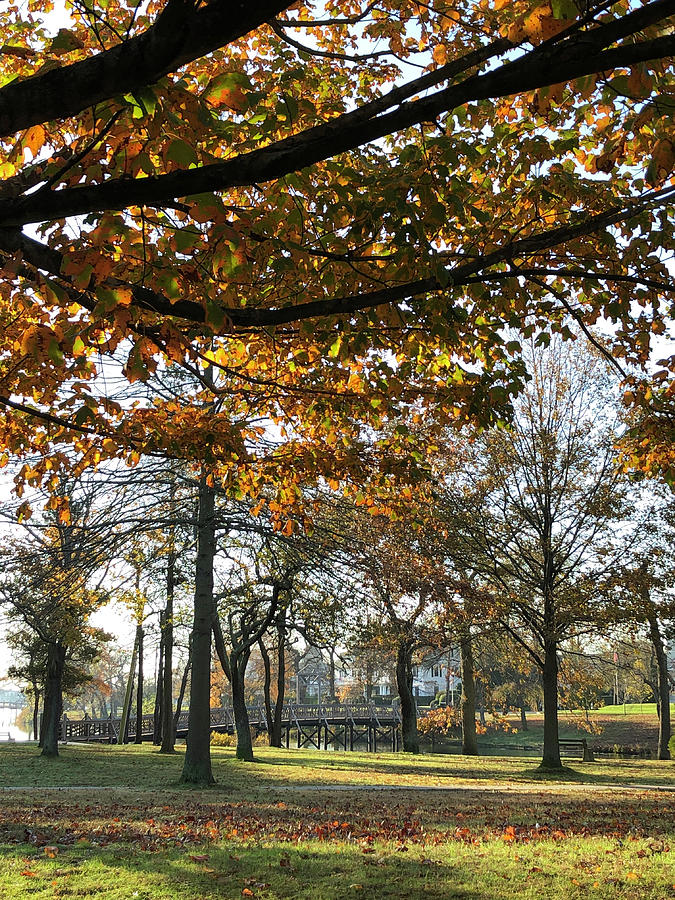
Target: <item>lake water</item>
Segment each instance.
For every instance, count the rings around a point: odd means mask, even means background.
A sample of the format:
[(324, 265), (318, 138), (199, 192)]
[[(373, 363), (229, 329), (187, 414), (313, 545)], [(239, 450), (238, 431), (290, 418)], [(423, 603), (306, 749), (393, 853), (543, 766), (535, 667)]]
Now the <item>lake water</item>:
[(0, 740), (4, 741), (8, 740), (6, 736), (8, 732), (15, 741), (23, 741), (28, 740), (28, 734), (16, 726), (16, 720), (20, 710), (0, 708)]

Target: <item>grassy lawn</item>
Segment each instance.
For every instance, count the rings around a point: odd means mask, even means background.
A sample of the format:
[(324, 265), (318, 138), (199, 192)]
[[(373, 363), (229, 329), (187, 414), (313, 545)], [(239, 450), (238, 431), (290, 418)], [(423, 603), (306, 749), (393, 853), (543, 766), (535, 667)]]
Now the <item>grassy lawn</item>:
[[(610, 705), (599, 708), (593, 712), (593, 715), (611, 715), (622, 716), (627, 715), (650, 716), (657, 717), (656, 703), (630, 703), (628, 704)], [(671, 704), (671, 717), (675, 717), (675, 704)]]
[[(591, 745), (612, 750), (615, 746), (630, 750), (648, 750), (655, 752), (658, 740), (658, 720), (655, 704), (627, 704), (624, 712), (624, 705), (603, 707), (589, 712), (592, 729), (589, 734), (585, 711), (559, 711), (560, 738), (586, 738)], [(516, 731), (509, 733), (500, 732), (479, 737), (479, 745), (503, 747), (541, 746), (543, 739), (543, 713), (527, 713), (528, 731), (521, 731), (519, 717), (512, 715), (508, 718)], [(675, 720), (675, 706), (671, 706), (673, 716)]]
[[(414, 757), (391, 753), (324, 752), (308, 749), (279, 750), (265, 747), (256, 748), (257, 763), (249, 764), (235, 760), (233, 749), (213, 747), (212, 751), (213, 767), (219, 790), (230, 792), (246, 792), (255, 788), (266, 789), (271, 785), (299, 786), (306, 785), (409, 785), (448, 786), (470, 784), (477, 780), (514, 783), (537, 782), (573, 782), (601, 785), (631, 783), (675, 786), (675, 764), (652, 760), (615, 759), (586, 763), (570, 758), (564, 772), (546, 776), (537, 770), (538, 761), (532, 758), (488, 756), (475, 758), (458, 755), (433, 754)], [(70, 745), (62, 748), (59, 759), (45, 760), (39, 756), (34, 744), (3, 744), (0, 749), (0, 787), (41, 787), (91, 786), (128, 788), (147, 787), (171, 788), (179, 778), (182, 766), (182, 748), (173, 756), (162, 755), (148, 745)]]
[[(674, 785), (675, 763), (633, 762), (574, 763), (561, 777), (541, 779), (532, 759), (350, 754), (259, 748), (257, 764), (237, 762), (230, 749), (214, 749), (214, 767), (219, 786), (202, 792), (175, 787), (183, 756), (165, 757), (149, 747), (69, 746), (58, 760), (41, 760), (31, 745), (3, 745), (0, 751), (0, 896), (20, 900), (99, 897), (103, 900), (211, 900), (247, 897), (268, 898), (430, 898), (555, 900), (586, 897), (658, 900), (675, 896), (675, 793), (621, 789), (618, 781)], [(415, 790), (412, 785), (442, 785), (466, 789), (443, 792)], [(329, 790), (334, 784), (373, 786), (379, 789)], [(57, 786), (96, 786), (99, 790), (58, 790)]]

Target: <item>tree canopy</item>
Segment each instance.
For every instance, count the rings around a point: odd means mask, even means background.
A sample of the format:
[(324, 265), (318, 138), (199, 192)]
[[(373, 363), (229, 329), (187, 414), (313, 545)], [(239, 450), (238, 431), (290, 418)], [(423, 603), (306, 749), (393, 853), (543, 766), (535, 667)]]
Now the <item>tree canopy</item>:
[[(402, 409), (485, 422), (504, 415), (525, 374), (518, 333), (585, 330), (606, 319), (613, 352), (631, 365), (645, 365), (670, 308), (672, 239), (675, 2), (641, 2), (422, 2), (338, 0), (314, 4), (275, 2), (233, 5), (222, 0), (72, 0), (55, 20), (53, 0), (7, 4), (0, 15), (5, 42), (0, 51), (1, 442), (9, 453), (40, 452), (40, 463), (25, 467), (18, 480), (43, 481), (65, 460), (61, 444), (71, 442), (84, 465), (109, 456), (162, 452), (217, 463), (253, 495), (269, 479), (291, 482), (280, 502), (293, 502), (297, 469), (322, 473), (363, 466), (364, 448), (380, 426)], [(202, 385), (195, 395), (121, 395), (121, 377), (134, 384), (179, 363)], [(389, 428), (369, 452), (385, 475), (409, 466), (411, 439), (405, 428)], [(272, 421), (279, 427), (277, 440), (260, 424)]]

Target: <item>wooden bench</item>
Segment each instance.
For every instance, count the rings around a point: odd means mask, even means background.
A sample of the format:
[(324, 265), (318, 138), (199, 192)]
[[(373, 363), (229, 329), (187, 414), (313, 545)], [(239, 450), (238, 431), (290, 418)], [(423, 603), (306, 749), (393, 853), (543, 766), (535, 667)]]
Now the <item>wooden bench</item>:
[(560, 753), (567, 755), (574, 753), (581, 753), (582, 761), (587, 762), (594, 762), (593, 749), (589, 747), (586, 739), (559, 739), (559, 745)]
[(0, 732), (0, 742), (4, 741), (5, 742), (13, 742), (16, 740), (12, 736), (10, 732)]

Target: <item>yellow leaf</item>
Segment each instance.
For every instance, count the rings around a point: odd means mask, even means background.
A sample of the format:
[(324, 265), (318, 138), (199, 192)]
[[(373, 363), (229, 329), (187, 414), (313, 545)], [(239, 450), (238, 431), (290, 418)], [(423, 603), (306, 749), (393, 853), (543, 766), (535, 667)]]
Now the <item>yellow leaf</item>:
[(447, 60), (447, 53), (446, 48), (443, 44), (439, 44), (434, 47), (432, 54), (434, 62), (438, 65), (441, 66), (445, 65)]
[(48, 858), (53, 858), (57, 856), (59, 852), (59, 848), (57, 846), (49, 845), (44, 847), (44, 853)]

